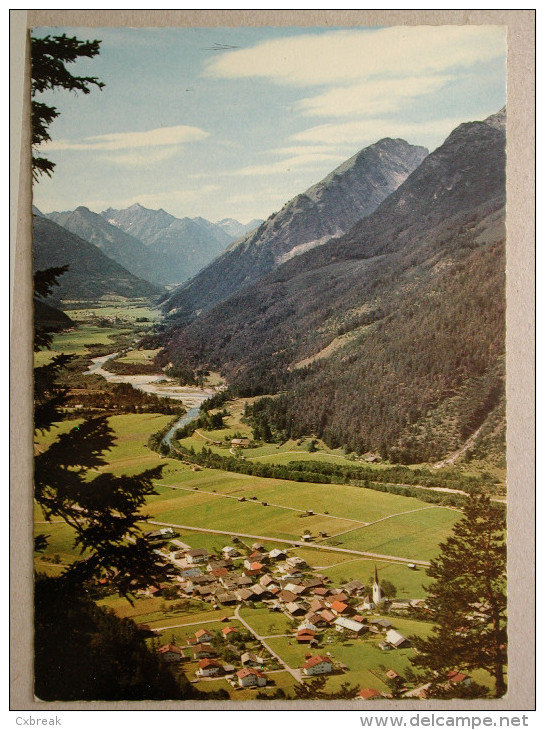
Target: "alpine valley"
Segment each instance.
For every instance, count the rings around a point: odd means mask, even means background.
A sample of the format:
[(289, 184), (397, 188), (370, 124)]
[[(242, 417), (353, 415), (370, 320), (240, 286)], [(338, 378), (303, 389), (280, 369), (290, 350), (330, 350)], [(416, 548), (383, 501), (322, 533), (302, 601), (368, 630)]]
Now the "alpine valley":
[[(46, 700), (191, 699), (195, 700), (465, 698), (502, 696), (506, 663), (504, 534), (505, 482), (505, 112), (460, 125), (432, 152), (399, 139), (382, 139), (360, 151), (264, 221), (189, 219), (141, 206), (43, 213), (34, 208), (35, 333), (36, 633), (36, 696)], [(85, 591), (67, 595), (65, 577)], [(91, 659), (82, 664), (80, 645)]]
[(341, 446), (359, 453), (376, 452), (391, 461), (406, 463), (431, 462), (461, 451), (465, 458), (503, 460), (505, 431), (504, 367), (505, 167), (505, 114), (505, 109), (484, 121), (461, 124), (431, 155), (400, 140), (384, 139), (359, 153), (306, 193), (298, 196), (254, 232), (239, 240), (188, 283), (173, 292), (163, 305), (168, 324), (159, 363), (220, 370), (235, 393), (242, 396), (275, 395), (255, 403), (248, 412), (256, 429), (276, 433), (280, 440), (312, 434), (334, 448)]

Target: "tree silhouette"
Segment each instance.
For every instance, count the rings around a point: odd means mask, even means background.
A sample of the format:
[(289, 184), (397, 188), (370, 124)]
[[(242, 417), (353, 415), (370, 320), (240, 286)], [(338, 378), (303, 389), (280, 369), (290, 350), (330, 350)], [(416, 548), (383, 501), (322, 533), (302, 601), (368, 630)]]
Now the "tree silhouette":
[(35, 154), (37, 146), (50, 140), (49, 126), (59, 115), (57, 108), (35, 100), (36, 94), (55, 89), (62, 89), (89, 94), (93, 85), (100, 89), (106, 85), (95, 77), (74, 76), (67, 70), (66, 65), (72, 63), (83, 57), (92, 58), (99, 54), (101, 40), (83, 41), (75, 37), (69, 37), (64, 34), (60, 36), (47, 36), (43, 38), (31, 37), (31, 62), (32, 66), (31, 103), (32, 140), (33, 154), (32, 160), (33, 176), (36, 181), (42, 173), (51, 176), (55, 166), (50, 160)]
[(434, 579), (429, 588), (428, 607), (435, 625), (431, 634), (427, 639), (411, 637), (417, 652), (411, 662), (427, 674), (427, 680), (442, 692), (447, 684), (447, 673), (452, 670), (469, 671), (485, 668), (495, 679), (494, 695), (499, 698), (506, 693), (504, 674), (506, 659), (506, 568), (505, 515), (502, 508), (492, 504), (486, 496), (478, 495), (469, 499), (462, 519), (453, 527), (453, 535), (441, 544), (441, 555), (432, 561), (426, 573)]

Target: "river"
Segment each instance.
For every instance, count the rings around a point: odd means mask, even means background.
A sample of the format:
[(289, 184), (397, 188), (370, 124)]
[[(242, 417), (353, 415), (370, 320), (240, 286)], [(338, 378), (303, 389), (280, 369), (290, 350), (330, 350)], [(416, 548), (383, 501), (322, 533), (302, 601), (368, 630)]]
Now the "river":
[(117, 352), (104, 356), (92, 358), (92, 364), (83, 375), (93, 374), (103, 376), (108, 382), (117, 383), (126, 383), (141, 391), (161, 397), (166, 397), (181, 401), (187, 410), (170, 429), (162, 440), (169, 446), (175, 431), (198, 417), (201, 404), (218, 392), (215, 388), (200, 388), (193, 386), (181, 386), (176, 380), (169, 378), (164, 374), (148, 375), (122, 375), (109, 372), (103, 366), (107, 361), (116, 357), (121, 353)]

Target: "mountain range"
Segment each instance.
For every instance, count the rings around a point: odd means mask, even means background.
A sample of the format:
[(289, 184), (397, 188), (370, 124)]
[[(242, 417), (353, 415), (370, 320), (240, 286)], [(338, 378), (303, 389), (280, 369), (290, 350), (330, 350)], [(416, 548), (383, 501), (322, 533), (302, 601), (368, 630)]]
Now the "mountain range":
[(49, 219), (86, 241), (95, 245), (105, 254), (137, 277), (161, 287), (174, 285), (186, 281), (217, 256), (237, 237), (249, 229), (259, 225), (263, 221), (252, 221), (246, 226), (233, 219), (226, 219), (215, 224), (201, 218), (177, 218), (163, 210), (148, 209), (137, 203), (125, 209), (117, 210), (111, 208), (98, 214), (81, 205), (73, 211), (53, 212), (45, 214), (35, 209), (35, 214)]
[(78, 236), (41, 214), (35, 214), (33, 224), (33, 260), (34, 271), (68, 265), (69, 269), (59, 279), (59, 284), (47, 304), (57, 304), (64, 300), (82, 300), (95, 301), (104, 296), (120, 296), (130, 298), (148, 297), (157, 299), (162, 292), (162, 288), (136, 276), (101, 251), (97, 246)]
[[(366, 212), (341, 236), (336, 228), (323, 243), (318, 211), (332, 198), (352, 209), (362, 193), (340, 173), (354, 172), (360, 161), (354, 158), (304, 195), (296, 198), (251, 235), (244, 237), (187, 284), (174, 292), (164, 307), (173, 312), (160, 361), (220, 369), (239, 395), (279, 394), (258, 402), (250, 409), (254, 424), (264, 423), (285, 438), (314, 433), (331, 445), (361, 452), (376, 450), (394, 461), (417, 462), (438, 459), (473, 440), (465, 458), (477, 458), (493, 452), (500, 461), (504, 452), (505, 424), (504, 367), (505, 299), (505, 114), (505, 109), (484, 121), (461, 124), (433, 153), (388, 139), (372, 147), (375, 166), (378, 152), (387, 149), (392, 188)], [(399, 172), (399, 157), (392, 162), (393, 148), (405, 151), (405, 173)]]
[[(128, 208), (119, 210), (110, 208), (100, 213), (105, 222), (141, 241), (147, 248), (155, 266), (153, 280), (166, 284), (175, 284), (187, 280), (222, 252), (239, 234), (248, 228), (236, 220), (228, 219), (215, 224), (201, 217), (193, 218), (177, 218), (162, 209), (153, 210), (136, 203)], [(260, 221), (253, 221), (249, 226), (259, 225)]]
[(356, 222), (373, 212), (380, 203), (391, 194), (422, 161), (428, 152), (425, 148), (412, 146), (403, 140), (384, 139), (362, 150), (337, 168), (321, 181), (293, 199), (258, 228), (239, 239), (190, 281), (173, 292), (164, 305), (165, 311), (173, 311), (177, 321), (187, 323), (199, 312), (205, 311), (279, 266), (285, 261), (347, 232)]

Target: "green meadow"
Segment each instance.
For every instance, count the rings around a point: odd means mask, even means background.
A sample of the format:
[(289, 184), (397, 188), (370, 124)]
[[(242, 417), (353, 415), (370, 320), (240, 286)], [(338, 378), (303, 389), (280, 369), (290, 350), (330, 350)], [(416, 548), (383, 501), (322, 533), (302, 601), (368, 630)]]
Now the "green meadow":
[(260, 636), (267, 636), (292, 632), (299, 622), (295, 619), (291, 619), (281, 612), (273, 612), (266, 608), (248, 608), (240, 609), (240, 615)]
[(46, 364), (56, 355), (60, 353), (78, 355), (91, 355), (90, 347), (93, 345), (115, 346), (113, 339), (122, 334), (127, 334), (130, 330), (117, 327), (101, 327), (90, 324), (79, 324), (75, 329), (57, 334), (53, 337), (52, 345), (50, 350), (43, 350), (34, 354), (34, 366), (40, 366)]
[[(130, 475), (161, 465), (163, 469), (162, 477), (156, 481), (157, 495), (149, 497), (144, 512), (153, 520), (192, 527), (262, 536), (274, 543), (275, 538), (292, 541), (300, 541), (304, 531), (309, 530), (314, 540), (324, 540), (322, 544), (419, 560), (427, 560), (437, 554), (439, 542), (446, 538), (459, 515), (457, 511), (444, 507), (430, 507), (415, 499), (347, 485), (315, 484), (259, 477), (205, 468), (194, 471), (177, 460), (161, 457), (147, 446), (149, 435), (165, 427), (171, 421), (171, 416), (150, 413), (117, 415), (109, 418), (109, 423), (115, 434), (116, 443), (105, 455), (107, 464), (98, 470)], [(312, 566), (334, 566), (332, 575), (338, 570), (337, 563), (344, 563), (344, 556), (306, 548)], [(64, 421), (47, 433), (36, 435), (36, 448), (43, 449), (59, 434), (77, 426), (81, 421)], [(188, 543), (194, 546), (196, 539), (209, 545), (227, 544), (223, 536), (201, 537), (188, 536)], [(411, 587), (411, 576), (407, 575), (407, 582)]]
[(450, 533), (455, 523), (459, 518), (459, 512), (445, 507), (433, 507), (394, 516), (386, 520), (344, 534), (328, 540), (323, 543), (350, 549), (365, 550), (387, 555), (424, 560), (428, 560), (439, 554), (439, 545)]

